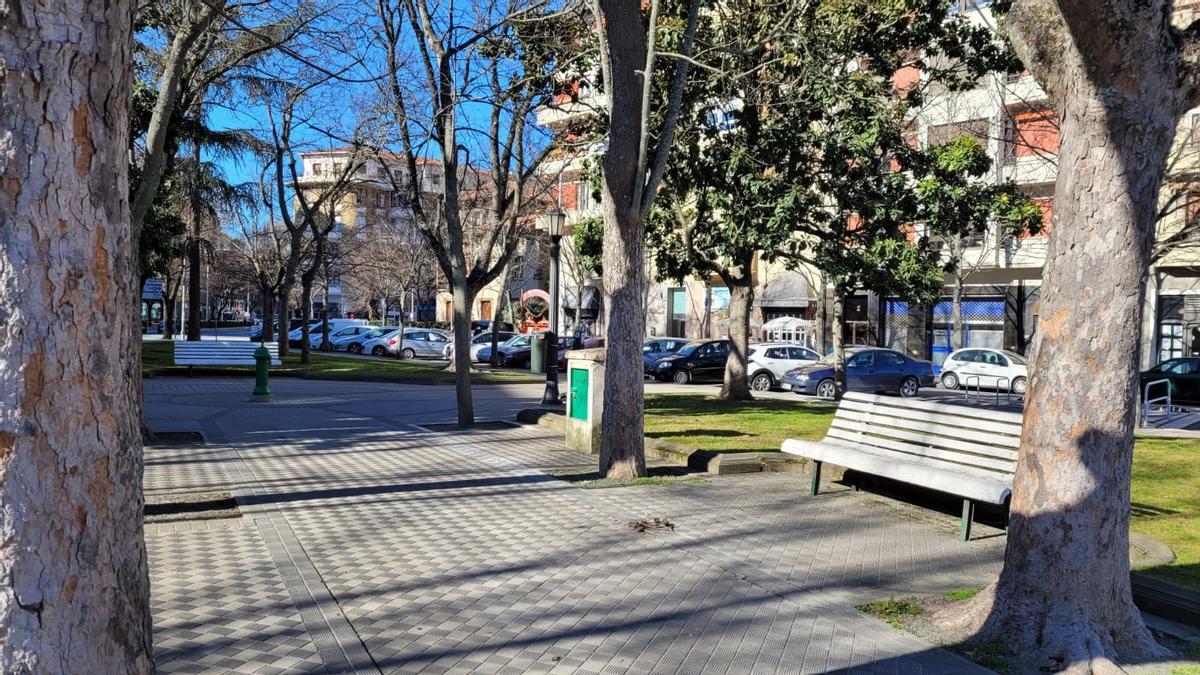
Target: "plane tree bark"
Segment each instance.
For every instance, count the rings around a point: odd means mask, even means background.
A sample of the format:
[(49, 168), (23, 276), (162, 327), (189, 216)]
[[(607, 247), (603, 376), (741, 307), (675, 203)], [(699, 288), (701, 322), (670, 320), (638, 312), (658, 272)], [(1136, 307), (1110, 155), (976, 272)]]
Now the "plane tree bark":
[(640, 348), (645, 335), (645, 223), (663, 176), (679, 116), (699, 12), (699, 0), (690, 1), (680, 50), (665, 98), (667, 102), (662, 118), (655, 123), (653, 119), (659, 0), (650, 0), (648, 23), (640, 4), (626, 0), (596, 0), (603, 80), (609, 100), (607, 145), (602, 162), (603, 173), (602, 210), (604, 221), (604, 243), (602, 260), (607, 354), (603, 397), (602, 444), (598, 469), (611, 479), (645, 476), (643, 366)]
[[(72, 0), (55, 3), (18, 2), (0, 5), (0, 261), (0, 545), (0, 672), (149, 672), (153, 670), (147, 560), (142, 528), (142, 459), (135, 371), (139, 368), (133, 305), (139, 294), (127, 194), (132, 2)], [(105, 326), (106, 339), (81, 339), (79, 327)]]
[(1121, 0), (1018, 0), (1005, 20), (1017, 52), (1046, 91), (1060, 121), (1062, 137), (1055, 190), (1055, 212), (1042, 288), (1039, 332), (1034, 344), (1026, 415), (1011, 504), (1011, 517), (1004, 566), (998, 581), (963, 610), (941, 617), (946, 622), (977, 629), (978, 639), (997, 640), (1047, 666), (1075, 672), (1115, 671), (1120, 663), (1159, 657), (1165, 653), (1146, 629), (1131, 599), (1128, 555), (1132, 450), (1138, 396), (1136, 363), (1145, 276), (1155, 232), (1156, 208), (1163, 172), (1179, 116), (1196, 104), (1200, 22), (1182, 31), (1170, 26), (1171, 2)]

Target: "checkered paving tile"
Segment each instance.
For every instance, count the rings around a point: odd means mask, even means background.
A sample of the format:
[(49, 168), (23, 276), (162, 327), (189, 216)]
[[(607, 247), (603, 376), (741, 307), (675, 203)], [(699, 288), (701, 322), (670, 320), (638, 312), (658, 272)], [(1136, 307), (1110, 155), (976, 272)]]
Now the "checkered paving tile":
[(324, 665), (253, 522), (236, 521), (208, 522), (203, 529), (180, 526), (149, 526), (147, 531), (151, 576), (156, 658), (159, 673), (307, 673), (323, 671)]
[[(245, 517), (228, 524), (148, 526), (160, 671), (172, 672), (340, 672), (319, 629), (324, 619), (336, 634), (339, 621), (380, 672), (615, 673), (706, 672), (971, 672), (970, 664), (852, 611), (853, 603), (902, 591), (931, 591), (984, 583), (997, 569), (1003, 539), (957, 544), (952, 518), (921, 516), (852, 492), (807, 497), (802, 475), (760, 474), (665, 487), (581, 490), (542, 471), (595, 467), (595, 458), (563, 450), (560, 438), (538, 428), (436, 434), (383, 418), (314, 403), (330, 393), (291, 383), (298, 395), (286, 406), (246, 410), (231, 404), (220, 415), (203, 408), (204, 423), (229, 437), (199, 452), (154, 449), (148, 456), (147, 486), (164, 491), (225, 484), (238, 496)], [(677, 530), (634, 533), (622, 521), (665, 516)], [(307, 600), (318, 587), (331, 601)]]

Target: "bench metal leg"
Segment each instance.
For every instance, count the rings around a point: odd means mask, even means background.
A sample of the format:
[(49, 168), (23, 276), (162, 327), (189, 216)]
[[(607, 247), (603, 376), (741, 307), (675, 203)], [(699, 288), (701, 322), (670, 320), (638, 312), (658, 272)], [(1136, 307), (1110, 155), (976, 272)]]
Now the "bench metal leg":
[(814, 496), (818, 494), (822, 463), (823, 462), (818, 461), (813, 462), (813, 467), (811, 481), (811, 490), (810, 494)]
[(970, 499), (963, 499), (963, 505), (960, 529), (960, 541), (969, 541), (971, 528), (974, 517), (975, 505)]

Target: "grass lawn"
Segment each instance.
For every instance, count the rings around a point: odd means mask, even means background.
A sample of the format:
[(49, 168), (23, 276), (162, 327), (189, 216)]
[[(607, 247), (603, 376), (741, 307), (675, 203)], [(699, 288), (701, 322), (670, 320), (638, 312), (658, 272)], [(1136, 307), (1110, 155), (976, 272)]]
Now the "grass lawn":
[[(454, 381), (453, 372), (418, 361), (403, 361), (379, 358), (351, 358), (332, 356), (314, 352), (308, 365), (301, 365), (298, 350), (283, 359), (282, 365), (271, 367), (271, 376), (291, 376), (312, 379), (438, 383)], [(173, 341), (152, 341), (143, 342), (143, 373), (149, 375), (175, 375), (188, 374), (187, 366), (173, 366)], [(479, 371), (472, 376), (473, 381), (485, 383), (514, 383), (543, 381), (542, 377), (519, 371)], [(250, 366), (196, 367), (196, 374), (211, 375), (253, 376), (254, 368)]]
[(1174, 550), (1177, 560), (1171, 565), (1143, 570), (1145, 574), (1195, 589), (1200, 591), (1200, 439), (1139, 439), (1135, 445), (1132, 494), (1133, 512), (1131, 530), (1164, 542)]
[[(723, 402), (704, 395), (680, 394), (647, 395), (645, 426), (647, 436), (703, 450), (725, 452), (777, 451), (785, 438), (819, 440), (824, 436), (832, 417), (833, 406), (799, 400), (760, 399), (750, 403)], [(1141, 571), (1149, 575), (1200, 591), (1200, 439), (1138, 439), (1135, 448), (1132, 492), (1133, 512), (1131, 530), (1164, 542), (1175, 551), (1175, 564)]]
[(688, 447), (717, 452), (778, 451), (783, 440), (793, 438), (820, 440), (825, 435), (835, 407), (827, 404), (773, 399), (760, 399), (749, 403), (720, 401), (705, 395), (681, 394), (658, 394), (646, 396), (645, 436), (679, 444)]

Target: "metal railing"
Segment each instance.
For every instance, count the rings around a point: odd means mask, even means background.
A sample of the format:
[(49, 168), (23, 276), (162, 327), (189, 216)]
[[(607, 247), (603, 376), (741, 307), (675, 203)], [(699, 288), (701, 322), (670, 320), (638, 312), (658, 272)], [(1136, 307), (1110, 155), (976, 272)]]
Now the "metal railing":
[[(1000, 405), (1000, 398), (1003, 393), (1006, 404), (1011, 404), (1011, 399), (1012, 395), (1010, 378), (1003, 376), (988, 376), (989, 378), (994, 377), (995, 381), (993, 386), (995, 395), (995, 405)], [(964, 394), (964, 402), (971, 403), (971, 382), (974, 381), (975, 403), (982, 403), (981, 375), (971, 375), (963, 378)]]
[[(1171, 385), (1170, 380), (1166, 378), (1148, 382), (1143, 389), (1142, 405), (1141, 426), (1147, 426), (1151, 413), (1152, 406), (1156, 404), (1161, 404), (1165, 402), (1165, 406), (1160, 406), (1164, 416), (1162, 421), (1169, 422), (1171, 418), (1172, 409), (1171, 400)], [(1153, 398), (1150, 397), (1150, 392), (1153, 386), (1166, 384), (1166, 395)]]

